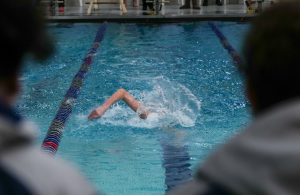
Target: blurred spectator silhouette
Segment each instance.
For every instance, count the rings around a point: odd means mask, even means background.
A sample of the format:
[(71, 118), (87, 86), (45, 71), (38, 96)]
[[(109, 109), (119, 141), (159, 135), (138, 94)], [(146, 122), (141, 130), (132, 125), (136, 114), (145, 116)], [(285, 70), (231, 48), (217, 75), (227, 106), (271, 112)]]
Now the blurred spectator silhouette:
[(267, 195), (300, 194), (299, 182), (300, 176), (300, 91), (300, 60), (299, 56), (300, 50), (300, 2), (292, 3), (279, 3), (264, 11), (253, 21), (252, 26), (244, 44), (244, 51), (245, 61), (242, 73), (245, 79), (247, 95), (252, 107), (254, 118), (253, 122), (242, 132), (226, 144), (215, 151), (198, 170), (193, 181), (177, 189), (171, 194), (198, 195), (213, 195), (240, 194)]
[(142, 10), (147, 10), (147, 8), (148, 6), (150, 11), (154, 11), (154, 7), (153, 9), (154, 4), (152, 3), (145, 2), (148, 0), (142, 0), (143, 4), (142, 3), (142, 7), (143, 5)]
[(94, 188), (79, 174), (75, 171), (67, 164), (44, 154), (32, 145), (34, 132), (32, 132), (33, 128), (22, 119), (13, 108), (14, 101), (20, 90), (18, 76), (22, 67), (22, 60), (26, 53), (31, 52), (40, 60), (47, 58), (52, 51), (52, 44), (45, 32), (42, 18), (39, 17), (38, 9), (35, 9), (35, 0), (2, 0), (1, 4), (3, 8), (0, 14), (0, 24), (1, 28), (0, 33), (1, 45), (3, 49), (1, 53), (0, 90), (0, 195), (13, 195), (17, 194), (28, 195), (45, 195), (66, 194), (75, 195), (73, 194), (92, 195), (97, 194)]
[[(221, 6), (223, 5), (221, 1), (222, 0), (216, 0), (215, 3), (216, 5)], [(204, 6), (208, 6), (208, 0), (204, 0), (203, 5)]]
[[(181, 9), (190, 9), (191, 8), (190, 4), (190, 0), (185, 0), (184, 3), (184, 5), (179, 8)], [(198, 4), (198, 0), (192, 0), (192, 8), (195, 9), (201, 9), (199, 5)]]
[(60, 3), (59, 3), (58, 7), (59, 5), (59, 12), (64, 12), (65, 3), (64, 0), (59, 0), (64, 2)]
[[(60, 3), (58, 3), (59, 11), (60, 12), (64, 12), (65, 3), (64, 0), (60, 0)], [(50, 5), (49, 12), (53, 12), (55, 5), (55, 3), (54, 2), (50, 3)], [(36, 0), (36, 5), (37, 7), (40, 3), (40, 0)]]

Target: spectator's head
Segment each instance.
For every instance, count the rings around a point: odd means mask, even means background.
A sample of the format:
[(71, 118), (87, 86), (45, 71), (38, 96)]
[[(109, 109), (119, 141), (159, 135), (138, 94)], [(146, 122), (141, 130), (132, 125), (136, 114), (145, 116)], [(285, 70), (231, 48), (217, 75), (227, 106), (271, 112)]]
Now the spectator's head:
[(300, 96), (300, 11), (300, 3), (295, 2), (293, 3), (281, 3), (276, 5), (260, 14), (253, 22), (253, 24), (244, 46), (245, 61), (244, 72), (248, 87), (248, 95), (250, 100), (253, 105), (254, 113), (258, 113), (267, 108), (278, 103), (295, 97)]
[(44, 59), (51, 53), (52, 49), (50, 42), (45, 32), (43, 21), (36, 8), (34, 8), (35, 0), (1, 0), (0, 23), (0, 31), (1, 53), (0, 52), (1, 60), (0, 83), (0, 96), (7, 99), (8, 98), (3, 96), (15, 96), (18, 91), (17, 79), (18, 73), (21, 67), (23, 57), (27, 52), (31, 52), (39, 59)]

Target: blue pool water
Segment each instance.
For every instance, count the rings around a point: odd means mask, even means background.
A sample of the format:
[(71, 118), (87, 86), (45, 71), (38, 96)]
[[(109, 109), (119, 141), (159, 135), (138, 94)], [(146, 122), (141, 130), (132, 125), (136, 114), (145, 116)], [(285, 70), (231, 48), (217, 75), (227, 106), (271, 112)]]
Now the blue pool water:
[[(80, 92), (72, 114), (67, 125), (57, 154), (60, 158), (67, 159), (77, 166), (98, 189), (105, 194), (164, 194), (170, 178), (165, 173), (174, 161), (184, 156), (187, 173), (194, 171), (214, 148), (236, 134), (251, 120), (248, 103), (245, 98), (243, 81), (239, 73), (207, 22), (153, 25), (133, 24), (109, 24), (103, 43)], [(37, 62), (29, 57), (26, 61), (20, 80), (24, 83), (17, 105), (19, 112), (38, 126), (36, 147), (40, 147), (42, 141), (75, 74), (78, 70), (87, 51), (91, 46), (100, 24), (76, 24), (72, 25), (52, 24), (49, 27), (49, 34), (53, 35), (56, 51), (47, 61)], [(146, 120), (142, 120), (128, 107), (122, 101), (115, 105), (100, 119), (93, 121), (87, 121), (88, 114), (95, 108), (101, 105), (116, 91), (123, 87), (144, 106), (152, 111), (153, 115)], [(217, 24), (236, 50), (241, 53), (243, 37), (249, 28), (249, 24), (239, 24), (232, 22), (219, 22)]]

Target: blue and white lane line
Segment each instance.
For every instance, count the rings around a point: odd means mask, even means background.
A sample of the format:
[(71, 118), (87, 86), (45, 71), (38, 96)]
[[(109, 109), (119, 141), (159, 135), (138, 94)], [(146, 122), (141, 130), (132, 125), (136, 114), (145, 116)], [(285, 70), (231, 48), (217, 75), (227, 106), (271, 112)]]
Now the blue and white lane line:
[(240, 56), (239, 55), (229, 42), (225, 36), (218, 27), (213, 21), (210, 21), (208, 22), (212, 29), (215, 33), (219, 39), (221, 43), (224, 48), (228, 53), (233, 60), (239, 70), (241, 70), (243, 62)]
[(84, 80), (90, 68), (94, 58), (104, 38), (105, 33), (107, 28), (107, 22), (103, 22), (100, 26), (92, 46), (85, 57), (81, 66), (77, 73), (74, 77), (70, 87), (67, 91), (57, 113), (50, 126), (42, 145), (41, 150), (46, 153), (54, 157), (56, 153), (63, 134), (64, 129), (69, 118), (72, 113), (72, 106), (74, 102), (77, 98), (81, 88), (83, 84), (83, 80)]

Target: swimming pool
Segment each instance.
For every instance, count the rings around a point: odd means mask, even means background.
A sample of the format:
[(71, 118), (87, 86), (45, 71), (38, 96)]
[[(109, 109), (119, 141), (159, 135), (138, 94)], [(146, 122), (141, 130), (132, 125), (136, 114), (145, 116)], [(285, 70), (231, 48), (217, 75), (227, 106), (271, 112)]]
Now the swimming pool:
[[(79, 166), (80, 170), (105, 194), (163, 194), (167, 188), (165, 183), (168, 178), (165, 173), (166, 167), (171, 164), (183, 154), (189, 169), (194, 170), (216, 146), (224, 142), (239, 131), (251, 118), (249, 112), (249, 105), (243, 94), (243, 81), (229, 56), (222, 46), (207, 22), (200, 23), (189, 23), (152, 25), (138, 24), (109, 24), (103, 43), (85, 80), (76, 104), (66, 127), (57, 155), (68, 160)], [(27, 59), (20, 79), (24, 82), (23, 89), (18, 102), (17, 107), (20, 113), (36, 124), (40, 130), (37, 134), (37, 148), (41, 145), (43, 139), (73, 78), (92, 43), (100, 24), (49, 24), (49, 32), (54, 38), (57, 50), (49, 60), (42, 62), (36, 62), (32, 59)], [(177, 96), (182, 93), (195, 97), (194, 102), (201, 107), (199, 115), (194, 114), (194, 123), (176, 114), (163, 116), (152, 120), (142, 120), (122, 102), (115, 105), (100, 119), (92, 122), (86, 120), (89, 112), (100, 105), (119, 88), (125, 89), (146, 106), (157, 105), (162, 101), (160, 94), (171, 94), (166, 99), (172, 102), (172, 95)], [(241, 43), (249, 25), (232, 22), (218, 22), (217, 24), (236, 50), (241, 53)], [(156, 110), (163, 110), (158, 114), (166, 114), (166, 107), (155, 106)], [(175, 153), (168, 160), (165, 155), (171, 152)], [(181, 149), (179, 153), (169, 148), (173, 147)]]

